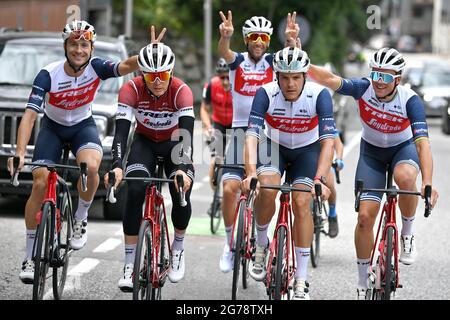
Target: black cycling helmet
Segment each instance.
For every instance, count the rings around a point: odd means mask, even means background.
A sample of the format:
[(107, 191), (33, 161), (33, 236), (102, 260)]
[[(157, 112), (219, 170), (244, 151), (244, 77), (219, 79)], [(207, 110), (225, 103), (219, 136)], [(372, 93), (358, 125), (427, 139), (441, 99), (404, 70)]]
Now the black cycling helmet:
[(222, 73), (229, 72), (229, 67), (225, 60), (226, 59), (220, 58), (222, 59), (219, 59), (216, 65), (216, 73)]

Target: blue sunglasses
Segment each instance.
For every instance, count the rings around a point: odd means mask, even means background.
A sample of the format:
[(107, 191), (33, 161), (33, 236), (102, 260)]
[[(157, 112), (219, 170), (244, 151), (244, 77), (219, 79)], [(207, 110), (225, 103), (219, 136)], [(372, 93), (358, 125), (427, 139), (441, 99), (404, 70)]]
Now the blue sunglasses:
[(387, 83), (392, 83), (395, 79), (396, 78), (400, 77), (402, 75), (394, 75), (377, 71), (372, 71), (370, 75), (371, 79), (374, 81), (379, 81), (380, 78), (384, 83), (389, 84)]

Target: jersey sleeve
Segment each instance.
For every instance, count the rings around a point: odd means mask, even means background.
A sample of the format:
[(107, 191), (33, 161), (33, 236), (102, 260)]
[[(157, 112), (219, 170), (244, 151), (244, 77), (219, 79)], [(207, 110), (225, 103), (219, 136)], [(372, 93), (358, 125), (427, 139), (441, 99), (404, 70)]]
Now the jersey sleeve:
[(91, 60), (91, 64), (96, 73), (99, 77), (100, 79), (105, 80), (109, 78), (115, 77), (119, 77), (120, 75), (118, 71), (118, 67), (120, 63), (121, 62), (115, 62), (108, 60), (104, 60), (100, 58), (96, 57)]
[(232, 71), (236, 70), (239, 65), (244, 59), (244, 57), (242, 53), (240, 53), (234, 52), (235, 57), (233, 63), (232, 61), (229, 65), (230, 70)]
[(46, 93), (50, 91), (51, 85), (51, 79), (50, 75), (48, 71), (43, 68), (37, 75), (34, 80), (29, 98), (25, 108), (30, 109), (38, 113), (43, 113), (43, 103)]
[(336, 126), (335, 121), (333, 117), (333, 107), (331, 95), (327, 89), (323, 89), (318, 96), (316, 102), (316, 108), (318, 117), (319, 127), (319, 140), (330, 138), (334, 138), (336, 131)]
[(265, 57), (266, 60), (273, 69), (273, 63), (274, 55), (276, 54), (267, 54)]
[(193, 94), (191, 89), (185, 84), (183, 84), (178, 90), (175, 96), (174, 101), (175, 108), (178, 110), (179, 117), (181, 117), (186, 116), (195, 118), (193, 107)]
[(202, 96), (203, 101), (207, 104), (211, 104), (211, 82), (210, 82), (206, 84), (205, 85), (203, 89)]
[(426, 114), (425, 116), (424, 106), (420, 98), (416, 94), (407, 101), (406, 105), (407, 115), (410, 121), (413, 135), (414, 142), (421, 138), (428, 138), (428, 128), (426, 120)]
[(354, 78), (350, 79), (342, 79), (341, 87), (337, 90), (335, 91), (338, 93), (344, 95), (351, 96), (355, 99), (357, 100), (361, 98), (364, 93), (370, 85), (370, 81), (368, 79), (364, 78)]
[(246, 135), (254, 136), (259, 139), (261, 133), (264, 128), (264, 121), (265, 115), (269, 107), (270, 101), (269, 103), (269, 98), (265, 89), (263, 88), (259, 88), (256, 93), (252, 103), (252, 106), (249, 118), (248, 128), (246, 132)]
[(124, 84), (121, 88), (119, 92), (118, 105), (116, 116), (116, 120), (122, 119), (125, 120), (132, 121), (133, 115), (133, 109), (137, 107), (138, 97), (138, 92), (134, 82), (131, 80)]

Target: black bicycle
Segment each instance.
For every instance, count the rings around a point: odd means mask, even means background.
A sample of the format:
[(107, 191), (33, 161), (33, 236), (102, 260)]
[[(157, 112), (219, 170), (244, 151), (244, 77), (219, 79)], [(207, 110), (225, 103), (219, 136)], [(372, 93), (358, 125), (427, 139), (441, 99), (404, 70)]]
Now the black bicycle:
[[(53, 269), (52, 277), (53, 279), (53, 295), (56, 300), (61, 300), (66, 280), (69, 260), (72, 250), (70, 246), (70, 240), (72, 236), (73, 228), (73, 219), (72, 202), (69, 188), (66, 182), (68, 170), (73, 170), (80, 171), (82, 188), (83, 192), (87, 191), (87, 164), (83, 162), (79, 166), (71, 166), (67, 165), (70, 146), (64, 145), (63, 164), (47, 164), (31, 162), (25, 162), (24, 165), (46, 167), (49, 171), (47, 189), (41, 209), (37, 214), (36, 218), (38, 223), (35, 240), (33, 247), (33, 254), (32, 259), (35, 263), (35, 267), (33, 285), (33, 300), (42, 300), (44, 295), (46, 281), (49, 268)], [(19, 186), (18, 175), (19, 173), (16, 168), (10, 182), (15, 186)], [(18, 167), (20, 161), (20, 157), (14, 157), (14, 168)], [(57, 174), (56, 169), (63, 169), (62, 178)]]

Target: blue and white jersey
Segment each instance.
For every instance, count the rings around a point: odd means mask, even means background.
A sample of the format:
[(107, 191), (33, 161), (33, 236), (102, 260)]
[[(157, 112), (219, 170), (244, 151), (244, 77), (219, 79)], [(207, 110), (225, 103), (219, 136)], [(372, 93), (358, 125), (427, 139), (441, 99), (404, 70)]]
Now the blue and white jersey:
[(275, 81), (261, 87), (256, 94), (253, 102), (249, 120), (247, 134), (256, 136), (259, 140), (263, 128), (266, 136), (275, 142), (290, 149), (297, 149), (311, 144), (321, 139), (333, 138), (336, 130), (335, 122), (333, 116), (333, 107), (330, 93), (324, 87), (312, 82), (306, 82), (302, 93), (298, 99), (294, 102), (286, 101), (277, 82)]
[(341, 87), (335, 92), (345, 95), (353, 96), (358, 102), (358, 110), (362, 126), (362, 138), (367, 142), (377, 147), (388, 148), (398, 145), (413, 138), (416, 140), (424, 137), (428, 137), (428, 130), (423, 103), (414, 91), (403, 86), (397, 86), (397, 93), (391, 101), (387, 102), (382, 102), (377, 99), (371, 81), (365, 77), (361, 79), (343, 79)]
[(67, 75), (64, 69), (65, 60), (52, 63), (41, 69), (34, 81), (32, 90), (26, 107), (39, 113), (44, 112), (52, 120), (64, 126), (73, 126), (88, 118), (92, 115), (92, 103), (98, 91), (101, 81), (113, 77), (119, 77), (118, 68), (120, 62), (113, 62), (95, 57), (91, 59), (89, 63), (79, 77), (74, 77)]

